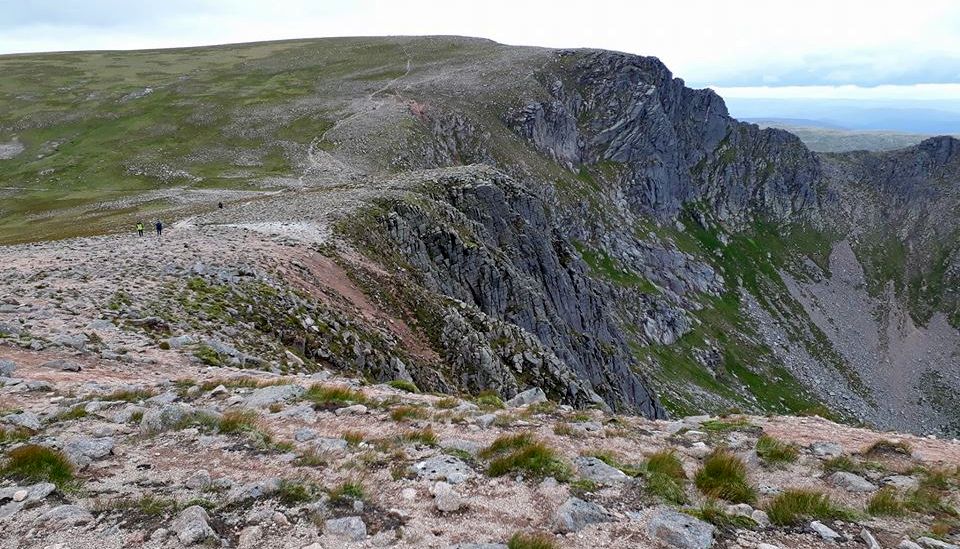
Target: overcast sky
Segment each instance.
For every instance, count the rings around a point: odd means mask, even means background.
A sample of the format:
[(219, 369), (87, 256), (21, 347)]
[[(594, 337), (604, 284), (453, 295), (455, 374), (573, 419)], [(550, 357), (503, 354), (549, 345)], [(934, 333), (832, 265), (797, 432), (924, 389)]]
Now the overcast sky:
[(325, 36), (454, 34), (487, 37), (508, 44), (560, 47), (600, 47), (659, 57), (679, 76), (695, 87), (714, 86), (726, 93), (765, 96), (814, 94), (850, 98), (899, 96), (960, 99), (960, 2), (948, 0), (887, 1), (881, 0), (746, 0), (630, 1), (582, 0), (578, 2), (505, 0), (460, 1), (452, 0), (272, 0), (268, 1), (158, 0), (143, 2), (132, 0), (0, 0), (0, 53), (96, 49), (135, 49)]

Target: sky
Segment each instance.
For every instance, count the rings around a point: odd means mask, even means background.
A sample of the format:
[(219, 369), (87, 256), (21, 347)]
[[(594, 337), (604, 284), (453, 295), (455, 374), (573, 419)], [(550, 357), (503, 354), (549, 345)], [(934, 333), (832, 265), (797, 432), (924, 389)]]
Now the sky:
[(232, 0), (87, 0), (0, 0), (0, 53), (101, 49), (129, 49), (186, 46), (291, 38), (336, 36), (453, 34), (485, 37), (508, 44), (554, 47), (596, 47), (657, 56), (692, 87), (715, 87), (724, 97), (857, 99), (901, 101), (920, 100), (960, 101), (960, 2), (952, 0), (891, 1), (881, 0), (750, 0), (624, 1), (598, 0), (562, 1), (485, 0), (468, 2), (453, 0)]

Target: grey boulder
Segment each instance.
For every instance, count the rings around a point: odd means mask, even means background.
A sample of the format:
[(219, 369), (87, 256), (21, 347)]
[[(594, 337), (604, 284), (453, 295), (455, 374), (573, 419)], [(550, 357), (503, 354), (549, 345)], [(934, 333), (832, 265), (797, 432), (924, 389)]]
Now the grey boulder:
[(346, 539), (351, 541), (358, 542), (364, 540), (367, 532), (365, 524), (361, 518), (356, 516), (334, 519), (329, 519), (325, 521), (324, 528), (324, 533), (332, 536)]
[(571, 533), (576, 532), (592, 524), (607, 522), (611, 520), (609, 513), (600, 505), (582, 500), (576, 497), (572, 497), (559, 507), (554, 517), (552, 528), (555, 533)]
[(546, 401), (547, 398), (543, 390), (539, 388), (532, 388), (518, 394), (504, 403), (507, 407), (512, 408), (533, 404)]
[(67, 457), (78, 469), (83, 470), (94, 461), (105, 457), (111, 454), (115, 444), (113, 438), (109, 437), (94, 438), (86, 437), (78, 437), (68, 441), (63, 446), (62, 450)]
[(681, 549), (707, 549), (713, 546), (714, 526), (689, 515), (664, 507), (660, 507), (653, 511), (647, 525), (647, 532), (653, 538), (670, 547)]
[(185, 545), (191, 545), (199, 543), (208, 539), (217, 538), (216, 533), (209, 525), (209, 517), (205, 509), (197, 504), (181, 511), (174, 520), (170, 527), (170, 531), (175, 534), (180, 542)]
[(4, 359), (0, 359), (0, 377), (13, 377), (13, 374), (16, 369), (16, 364), (11, 360)]
[(254, 391), (243, 401), (243, 406), (250, 408), (266, 408), (272, 405), (290, 401), (297, 398), (303, 394), (305, 390), (301, 385), (289, 384), (287, 385), (276, 385), (259, 388)]
[(830, 476), (829, 479), (833, 484), (850, 492), (871, 492), (877, 490), (877, 486), (860, 476), (855, 474), (843, 471), (838, 471)]
[(75, 526), (92, 522), (94, 518), (91, 513), (80, 507), (75, 505), (61, 505), (46, 512), (37, 519), (37, 524), (53, 527)]
[(618, 469), (615, 468), (594, 457), (579, 457), (573, 460), (579, 475), (583, 478), (599, 484), (614, 484), (627, 481), (630, 477)]

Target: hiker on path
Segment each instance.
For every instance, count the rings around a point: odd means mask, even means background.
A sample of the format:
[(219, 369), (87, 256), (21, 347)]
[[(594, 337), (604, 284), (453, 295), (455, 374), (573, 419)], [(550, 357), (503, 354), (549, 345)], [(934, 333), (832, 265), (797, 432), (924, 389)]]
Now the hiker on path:
[(136, 229), (139, 237), (143, 237), (144, 226), (142, 222), (138, 222), (136, 225)]
[(155, 224), (155, 228), (158, 239), (162, 236), (163, 225), (161, 221), (157, 220)]

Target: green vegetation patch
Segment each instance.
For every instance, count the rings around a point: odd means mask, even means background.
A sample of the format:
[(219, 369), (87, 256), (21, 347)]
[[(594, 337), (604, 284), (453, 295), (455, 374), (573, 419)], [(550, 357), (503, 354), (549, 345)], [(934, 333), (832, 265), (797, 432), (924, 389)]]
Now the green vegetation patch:
[(512, 473), (522, 474), (531, 478), (543, 478), (550, 476), (561, 482), (568, 481), (572, 475), (571, 469), (567, 463), (563, 461), (557, 453), (543, 442), (538, 440), (531, 433), (521, 433), (514, 435), (505, 435), (498, 438), (488, 447), (479, 453), (479, 457), (490, 461), (486, 472), (491, 476), (497, 477)]
[(854, 512), (834, 504), (829, 495), (816, 491), (797, 489), (789, 489), (776, 496), (767, 507), (767, 513), (772, 523), (779, 526), (795, 526), (811, 520), (852, 520), (856, 517)]
[(757, 497), (756, 490), (748, 481), (746, 466), (740, 458), (725, 450), (721, 449), (713, 451), (705, 460), (703, 464), (694, 477), (695, 485), (704, 495), (736, 503), (754, 503)]
[(62, 490), (72, 484), (74, 480), (74, 467), (62, 452), (46, 447), (32, 444), (16, 447), (7, 452), (6, 458), (0, 469), (0, 473), (5, 477), (26, 482), (49, 482), (54, 484)]

